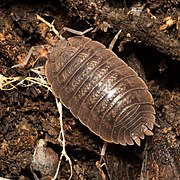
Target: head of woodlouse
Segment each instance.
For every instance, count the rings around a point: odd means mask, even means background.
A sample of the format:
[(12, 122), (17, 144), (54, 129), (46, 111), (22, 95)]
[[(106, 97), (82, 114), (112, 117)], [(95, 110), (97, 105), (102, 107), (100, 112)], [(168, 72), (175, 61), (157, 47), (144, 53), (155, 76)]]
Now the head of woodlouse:
[(65, 50), (69, 45), (68, 41), (64, 38), (62, 39), (54, 46), (53, 47), (51, 50), (48, 54), (46, 64), (47, 64), (49, 65), (45, 65), (45, 70), (46, 78), (48, 75), (48, 78), (47, 79), (49, 84), (53, 83), (52, 82), (51, 76), (52, 78), (57, 75), (59, 69), (59, 65), (57, 59), (62, 56), (60, 55), (64, 52), (64, 48)]
[(89, 38), (81, 36), (70, 37), (68, 40), (62, 40), (55, 46), (49, 54), (45, 67), (45, 73), (48, 81), (51, 86), (54, 95), (59, 98), (61, 101), (72, 113), (78, 119), (93, 132), (107, 142), (125, 145), (133, 145), (135, 141), (136, 145), (140, 145), (140, 139), (144, 139), (144, 135), (153, 135), (152, 131), (155, 120), (155, 111), (153, 107), (154, 102), (152, 96), (143, 80), (139, 77), (135, 71), (131, 68), (122, 60), (117, 57), (118, 56), (108, 49), (102, 44)]

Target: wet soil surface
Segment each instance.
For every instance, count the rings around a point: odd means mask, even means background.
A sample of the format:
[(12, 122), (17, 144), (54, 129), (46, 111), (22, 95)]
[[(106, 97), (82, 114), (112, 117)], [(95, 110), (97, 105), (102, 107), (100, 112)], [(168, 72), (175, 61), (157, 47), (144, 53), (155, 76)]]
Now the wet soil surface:
[[(24, 68), (12, 68), (13, 65), (23, 62), (31, 47), (37, 45), (52, 44), (56, 35), (50, 30), (48, 26), (38, 20), (36, 14), (38, 14), (50, 23), (55, 20), (54, 25), (59, 32), (64, 26), (83, 31), (93, 26), (94, 30), (86, 35), (108, 46), (118, 30), (122, 28), (122, 32), (114, 48), (115, 53), (133, 68), (146, 82), (153, 96), (155, 102), (156, 116), (156, 121), (160, 126), (160, 128), (154, 127), (154, 137), (146, 137), (141, 146), (129, 146), (125, 147), (120, 145), (108, 144), (106, 154), (104, 158), (105, 165), (102, 169), (97, 166), (97, 162), (100, 158), (100, 152), (103, 144), (102, 140), (91, 132), (84, 126), (71, 114), (69, 110), (63, 107), (63, 120), (67, 154), (71, 158), (73, 174), (72, 179), (110, 179), (114, 180), (121, 179), (180, 179), (180, 94), (179, 90), (180, 84), (180, 44), (179, 40), (180, 36), (179, 29), (180, 10), (178, 1), (147, 1), (147, 4), (142, 1), (124, 1), (120, 3), (114, 0), (109, 3), (104, 0), (96, 1), (73, 1), (69, 0), (63, 1), (51, 0), (41, 1), (13, 1), (9, 0), (5, 1), (1, 0), (0, 6), (0, 86), (3, 90), (0, 90), (0, 177), (12, 179), (50, 179), (54, 176), (62, 149), (62, 145), (58, 140), (60, 130), (59, 119), (58, 121), (59, 114), (56, 105), (55, 99), (51, 92), (44, 87), (37, 84), (29, 85), (25, 82), (26, 86), (16, 85), (20, 80), (26, 77), (37, 77), (37, 74), (31, 71), (30, 65)], [(68, 179), (70, 176), (70, 166), (64, 157), (61, 163), (58, 179)], [(16, 77), (20, 77), (20, 79), (2, 88), (2, 82), (9, 81)], [(72, 36), (73, 35), (65, 32), (64, 37)], [(45, 59), (39, 58), (40, 63), (44, 63)], [(164, 18), (168, 17), (169, 21)], [(11, 87), (11, 90), (6, 90)]]

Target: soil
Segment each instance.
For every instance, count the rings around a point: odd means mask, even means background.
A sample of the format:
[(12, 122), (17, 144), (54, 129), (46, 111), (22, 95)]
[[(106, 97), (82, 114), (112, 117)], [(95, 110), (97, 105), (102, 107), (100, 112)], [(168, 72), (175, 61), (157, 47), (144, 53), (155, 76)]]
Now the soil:
[[(9, 80), (19, 76), (21, 80), (26, 77), (35, 77), (38, 75), (30, 70), (30, 65), (24, 68), (12, 68), (13, 65), (23, 62), (29, 51), (32, 46), (50, 44), (54, 42), (55, 35), (46, 24), (37, 20), (36, 13), (51, 23), (55, 20), (54, 25), (59, 32), (64, 26), (81, 31), (93, 27), (94, 31), (87, 33), (87, 36), (102, 43), (108, 47), (116, 33), (121, 29), (122, 31), (113, 49), (114, 52), (134, 69), (146, 82), (153, 96), (155, 102), (156, 116), (156, 122), (161, 126), (153, 128), (154, 136), (145, 138), (140, 147), (135, 145), (126, 147), (109, 143), (104, 158), (105, 165), (101, 168), (97, 165), (100, 158), (100, 152), (103, 144), (102, 140), (91, 132), (84, 126), (71, 114), (69, 110), (63, 107), (63, 121), (66, 144), (66, 151), (72, 162), (72, 166), (73, 174), (72, 179), (109, 179), (113, 180), (122, 179), (180, 179), (180, 77), (180, 11), (179, 7), (180, 3), (178, 0), (160, 1), (143, 1), (139, 0), (125, 1), (120, 2), (115, 0), (110, 1), (104, 0), (81, 1), (77, 0), (44, 0), (39, 1), (1, 0), (0, 5), (0, 78), (7, 76)], [(59, 119), (58, 121), (59, 114), (56, 105), (55, 99), (51, 92), (44, 87), (37, 84), (23, 86), (17, 85), (18, 80), (11, 84), (15, 87), (10, 90), (6, 90), (5, 87), (0, 91), (0, 177), (12, 179), (51, 179), (54, 175), (62, 149), (62, 145), (58, 140), (60, 130)], [(63, 158), (58, 176), (58, 179), (68, 179), (70, 176), (70, 167), (65, 158)], [(63, 33), (65, 38), (73, 35), (69, 33)], [(39, 58), (40, 63), (44, 64), (44, 58)], [(4, 81), (0, 79), (0, 86)], [(6, 88), (11, 87), (8, 84)], [(31, 60), (36, 57), (32, 56)]]

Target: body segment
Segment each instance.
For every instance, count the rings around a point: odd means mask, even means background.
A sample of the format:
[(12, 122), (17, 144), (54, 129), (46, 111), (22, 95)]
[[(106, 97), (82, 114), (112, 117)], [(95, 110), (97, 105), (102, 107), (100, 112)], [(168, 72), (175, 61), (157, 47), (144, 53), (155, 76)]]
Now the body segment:
[(102, 44), (96, 41), (93, 41), (89, 38), (82, 36), (76, 36), (62, 41), (57, 45), (53, 49), (49, 56), (45, 66), (46, 76), (52, 88), (52, 90), (55, 96), (60, 98), (62, 102), (72, 113), (78, 119), (93, 132), (106, 141), (124, 145), (133, 145), (135, 140), (136, 144), (140, 144), (140, 139), (144, 139), (144, 134), (152, 135), (153, 125), (155, 121), (155, 112), (153, 106), (153, 99), (146, 85), (141, 78), (139, 78), (135, 71), (120, 59), (112, 51), (108, 49)]

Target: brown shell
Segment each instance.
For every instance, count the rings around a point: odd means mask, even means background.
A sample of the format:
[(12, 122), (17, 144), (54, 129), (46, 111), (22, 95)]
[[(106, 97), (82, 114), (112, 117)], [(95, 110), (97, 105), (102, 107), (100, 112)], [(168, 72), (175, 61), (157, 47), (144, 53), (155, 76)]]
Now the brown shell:
[(81, 36), (75, 36), (63, 41), (54, 47), (45, 66), (46, 76), (52, 88), (53, 93), (56, 97), (60, 98), (62, 102), (72, 113), (78, 119), (93, 132), (104, 140), (108, 142), (125, 145), (133, 145), (134, 141), (140, 146), (140, 139), (144, 139), (144, 134), (151, 135), (155, 119), (155, 111), (153, 107), (153, 99), (146, 85), (133, 69), (120, 59), (112, 51), (108, 49), (102, 44), (96, 41), (93, 41), (89, 38)]

